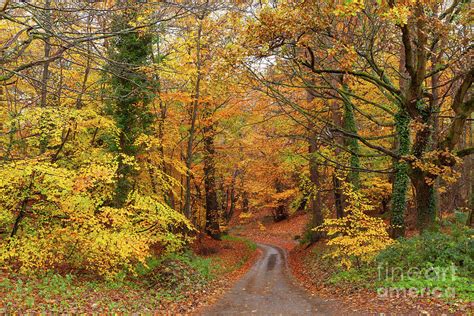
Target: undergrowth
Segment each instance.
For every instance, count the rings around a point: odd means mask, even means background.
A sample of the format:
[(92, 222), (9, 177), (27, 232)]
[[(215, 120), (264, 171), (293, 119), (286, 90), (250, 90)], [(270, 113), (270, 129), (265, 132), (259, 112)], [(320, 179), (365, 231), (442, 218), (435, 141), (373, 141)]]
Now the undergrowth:
[(161, 304), (172, 302), (179, 302), (195, 292), (203, 289), (215, 277), (211, 270), (212, 260), (194, 255), (190, 252), (149, 258), (145, 264), (139, 264), (134, 271), (122, 271), (114, 280), (105, 280), (95, 279), (85, 276), (80, 277), (69, 274), (63, 275), (51, 273), (41, 276), (28, 276), (9, 274), (0, 281), (0, 314), (26, 310), (37, 312), (68, 312), (77, 310), (87, 312), (98, 311), (130, 312), (147, 310), (151, 311)]
[(474, 301), (474, 229), (465, 226), (465, 214), (457, 213), (455, 218), (448, 220), (439, 223), (437, 228), (431, 231), (426, 231), (420, 235), (412, 238), (401, 239), (395, 244), (380, 253), (376, 260), (380, 283), (385, 287), (412, 290), (418, 295), (422, 295), (428, 291), (435, 295), (448, 300), (459, 299), (466, 301)]
[[(248, 259), (243, 258), (233, 266), (224, 265), (220, 257), (205, 257), (199, 256), (188, 250), (180, 253), (173, 253), (157, 257), (149, 257), (143, 264), (139, 264), (130, 270), (124, 270), (118, 273), (114, 279), (104, 279), (91, 275), (77, 274), (62, 274), (50, 272), (43, 274), (37, 274), (28, 276), (14, 273), (0, 273), (0, 314), (19, 312), (51, 312), (58, 313), (81, 312), (152, 312), (160, 308), (165, 308), (170, 304), (178, 305), (182, 302), (190, 299), (199, 292), (204, 291), (211, 281), (223, 274), (238, 268)], [(249, 249), (253, 250), (257, 247), (254, 243), (239, 238), (228, 236), (225, 240), (244, 242)]]
[(464, 301), (469, 302), (474, 301), (474, 234), (474, 229), (464, 226), (465, 220), (461, 212), (456, 217), (439, 223), (436, 228), (411, 238), (402, 238), (379, 253), (373, 262), (346, 270), (336, 266), (334, 260), (325, 256), (326, 249), (315, 248), (310, 258), (312, 264), (317, 269), (324, 272), (324, 283), (344, 288), (370, 288), (386, 295), (388, 290), (398, 295), (411, 295), (415, 297), (438, 297), (449, 303)]
[(256, 250), (257, 246), (256, 243), (250, 240), (243, 238), (231, 235), (224, 235), (223, 237), (222, 235), (222, 240), (241, 242), (243, 242), (252, 252)]

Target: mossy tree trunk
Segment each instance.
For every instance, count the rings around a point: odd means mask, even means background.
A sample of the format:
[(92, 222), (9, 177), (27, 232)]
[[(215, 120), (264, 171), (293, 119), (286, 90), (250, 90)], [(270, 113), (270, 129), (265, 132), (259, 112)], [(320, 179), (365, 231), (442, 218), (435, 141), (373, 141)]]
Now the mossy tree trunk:
[[(348, 175), (348, 180), (353, 186), (356, 190), (360, 188), (360, 173), (359, 144), (357, 139), (353, 137), (346, 137), (344, 140), (344, 144), (346, 148), (350, 153), (350, 169)], [(348, 95), (344, 95), (344, 116), (343, 118), (344, 130), (356, 136), (358, 132), (354, 113), (354, 109), (352, 104), (349, 99)], [(348, 86), (344, 82), (343, 87), (343, 92), (349, 92)]]
[[(342, 182), (340, 176), (341, 171), (340, 167), (336, 165), (332, 176), (333, 188), (335, 211), (336, 209), (336, 217), (340, 218), (344, 216), (344, 196), (342, 190)], [(336, 100), (330, 100), (330, 110), (332, 115), (332, 119), (335, 126), (339, 127), (343, 127), (343, 118), (341, 114), (340, 107), (340, 103)], [(341, 152), (341, 149), (344, 145), (344, 139), (340, 136), (335, 133), (333, 141), (336, 145), (335, 150), (335, 155), (339, 156)], [(334, 75), (331, 79), (332, 84), (336, 87), (339, 86), (342, 81), (342, 76), (338, 76)]]
[[(405, 215), (407, 204), (407, 194), (409, 186), (409, 167), (408, 163), (402, 160), (397, 160), (394, 165), (395, 173), (393, 184), (392, 193), (391, 236), (392, 238), (396, 238), (404, 236), (406, 227), (405, 224)], [(405, 111), (400, 110), (395, 117), (398, 147), (398, 154), (401, 156), (407, 155), (410, 150), (410, 137), (409, 124), (410, 120), (408, 115)]]
[[(153, 121), (153, 116), (148, 108), (151, 97), (150, 83), (144, 73), (137, 69), (150, 61), (152, 37), (148, 34), (141, 34), (137, 31), (121, 32), (123, 30), (132, 28), (132, 24), (136, 19), (137, 14), (133, 10), (116, 16), (112, 24), (112, 30), (119, 34), (110, 43), (108, 68), (113, 100), (109, 105), (108, 111), (114, 119), (119, 130), (119, 144), (111, 143), (111, 150), (129, 156), (136, 157), (139, 153), (139, 148), (135, 145), (135, 141), (140, 134), (150, 132), (149, 128)], [(121, 154), (118, 159), (117, 180), (116, 194), (112, 204), (117, 207), (123, 207), (133, 186), (134, 169), (124, 162), (124, 158)]]

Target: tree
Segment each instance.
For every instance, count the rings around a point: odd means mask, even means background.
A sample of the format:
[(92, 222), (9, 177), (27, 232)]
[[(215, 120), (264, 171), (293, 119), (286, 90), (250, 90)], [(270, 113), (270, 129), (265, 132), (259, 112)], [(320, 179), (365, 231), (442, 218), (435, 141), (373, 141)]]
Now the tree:
[[(0, 111), (2, 122), (0, 134), (0, 193), (2, 197), (0, 205), (0, 260), (3, 265), (25, 272), (55, 270), (66, 267), (72, 271), (87, 271), (102, 277), (115, 277), (117, 273), (144, 261), (158, 246), (165, 251), (176, 251), (188, 242), (188, 232), (193, 229), (191, 224), (178, 212), (168, 206), (161, 195), (149, 189), (153, 180), (164, 191), (176, 181), (158, 172), (155, 179), (150, 179), (143, 171), (156, 156), (159, 146), (152, 133), (157, 129), (156, 123), (151, 117), (148, 92), (152, 90), (146, 72), (139, 68), (149, 61), (150, 46), (145, 26), (140, 21), (149, 19), (147, 12), (141, 12), (142, 18), (137, 18), (137, 8), (124, 3), (113, 10), (105, 6), (106, 17), (113, 11), (117, 18), (112, 28), (111, 19), (102, 24), (93, 7), (107, 4), (87, 4), (78, 8), (73, 6), (65, 8), (66, 3), (50, 1), (51, 26), (35, 25), (41, 18), (24, 19), (25, 16), (39, 15), (46, 10), (40, 5), (21, 4), (8, 6), (2, 14), (2, 26), (7, 28), (6, 52), (2, 50), (2, 96)], [(51, 57), (44, 59), (43, 33), (29, 38), (23, 20), (32, 24), (32, 30), (44, 30), (51, 42)], [(110, 58), (105, 62), (103, 46), (97, 43), (109, 37)], [(103, 71), (110, 77), (108, 88), (114, 87), (113, 93), (103, 94)], [(48, 63), (48, 79), (42, 81), (45, 63)], [(41, 102), (41, 92), (46, 84), (46, 104)], [(123, 184), (133, 183), (133, 190)], [(151, 21), (161, 12), (156, 10)], [(31, 9), (27, 14), (24, 7)]]
[[(275, 54), (281, 58), (280, 64), (294, 74), (285, 84), (295, 87), (312, 86), (316, 96), (322, 99), (341, 100), (347, 109), (345, 117), (349, 127), (339, 123), (337, 119), (329, 120), (321, 115), (310, 117), (328, 125), (332, 131), (346, 139), (345, 144), (353, 148), (358, 143), (379, 155), (385, 155), (395, 159), (394, 208), (393, 224), (402, 227), (406, 204), (407, 174), (415, 188), (418, 223), (419, 230), (429, 228), (435, 220), (436, 209), (434, 181), (440, 176), (448, 179), (453, 173), (451, 169), (458, 161), (454, 150), (466, 121), (472, 110), (472, 102), (468, 90), (472, 83), (472, 70), (463, 68), (468, 48), (460, 39), (468, 34), (463, 18), (466, 13), (466, 6), (460, 1), (441, 6), (419, 2), (409, 4), (392, 1), (385, 3), (350, 1), (343, 4), (322, 3), (318, 8), (309, 3), (294, 5), (285, 2), (273, 9), (266, 7), (261, 10), (259, 21), (250, 25), (252, 34), (257, 34), (252, 43), (256, 48), (256, 53), (265, 56)], [(380, 141), (394, 135), (364, 136), (354, 132), (350, 112), (358, 113), (366, 122), (383, 127), (386, 123), (363, 110), (368, 107), (374, 109), (382, 109), (387, 115), (383, 119), (391, 120), (397, 127), (395, 131), (399, 143), (397, 153)], [(430, 150), (431, 127), (436, 111), (428, 101), (434, 97), (427, 88), (434, 75), (436, 80), (443, 78), (444, 95), (436, 103), (456, 113), (447, 132)], [(448, 36), (452, 50), (440, 54), (440, 40), (441, 36)], [(429, 72), (430, 54), (437, 57), (439, 66)], [(312, 115), (293, 102), (286, 102), (307, 116)], [(367, 98), (362, 86), (372, 87), (373, 98)], [(403, 59), (390, 53), (401, 49), (404, 53)], [(334, 78), (343, 75), (345, 80), (337, 85)], [(351, 159), (353, 164), (350, 170), (356, 170), (356, 159)], [(402, 77), (407, 84), (396, 86)], [(445, 98), (450, 92), (453, 96), (452, 101)], [(339, 145), (332, 141), (333, 147), (341, 149)], [(279, 98), (282, 98), (282, 89), (278, 89)], [(278, 81), (266, 81), (275, 86)], [(403, 234), (403, 228), (393, 234)], [(397, 68), (401, 62), (403, 72)], [(413, 143), (408, 139), (413, 134)], [(438, 87), (436, 94), (441, 95)], [(308, 76), (309, 71), (314, 77)]]
[[(134, 186), (133, 182), (134, 168), (132, 162), (140, 152), (135, 140), (142, 134), (149, 134), (153, 118), (148, 107), (151, 100), (151, 85), (146, 76), (139, 68), (151, 60), (151, 34), (141, 33), (137, 31), (133, 31), (125, 33), (121, 33), (111, 41), (109, 48), (109, 55), (110, 87), (113, 97), (109, 112), (114, 118), (119, 129), (118, 144), (110, 143), (112, 150), (119, 153), (117, 193), (112, 204), (118, 207), (123, 206)], [(112, 27), (113, 32), (117, 32), (131, 28), (139, 13), (135, 8), (128, 8), (115, 17)]]

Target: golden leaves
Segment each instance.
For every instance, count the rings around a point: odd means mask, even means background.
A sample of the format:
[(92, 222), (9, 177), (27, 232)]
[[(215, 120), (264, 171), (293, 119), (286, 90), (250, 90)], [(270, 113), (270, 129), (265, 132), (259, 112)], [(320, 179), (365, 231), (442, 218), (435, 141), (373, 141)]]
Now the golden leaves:
[(438, 150), (435, 150), (424, 152), (421, 158), (417, 158), (411, 154), (402, 158), (411, 164), (412, 168), (420, 170), (428, 176), (425, 177), (425, 181), (429, 186), (434, 185), (435, 180), (439, 177), (449, 184), (455, 183), (460, 176), (460, 172), (453, 167), (462, 163), (462, 159), (449, 151), (436, 149)]
[(357, 264), (371, 262), (374, 258), (376, 254), (394, 242), (387, 233), (385, 223), (380, 219), (364, 214), (374, 208), (365, 197), (359, 192), (353, 190), (352, 185), (348, 183), (344, 183), (343, 188), (344, 193), (347, 197), (347, 201), (346, 216), (338, 219), (326, 219), (322, 225), (315, 230), (324, 231), (330, 239), (327, 244), (332, 248), (327, 256), (340, 260), (342, 266), (349, 270), (352, 266), (355, 258)]
[(349, 1), (345, 1), (345, 3), (340, 5), (337, 5), (336, 8), (333, 12), (336, 16), (356, 16), (358, 12), (359, 12), (365, 8), (365, 5), (364, 0), (347, 0)]
[[(92, 156), (70, 169), (48, 162), (33, 160), (4, 164), (0, 172), (0, 227), (10, 230), (18, 214), (18, 206), (26, 203), (24, 218), (21, 224), (21, 228), (13, 238), (1, 241), (0, 262), (5, 263), (17, 262), (20, 272), (26, 273), (31, 271), (53, 269), (61, 265), (68, 264), (71, 268), (84, 269), (111, 278), (122, 269), (146, 258), (149, 254), (150, 245), (160, 243), (171, 251), (178, 249), (188, 240), (184, 235), (170, 232), (177, 227), (188, 231), (193, 229), (191, 223), (180, 214), (155, 198), (135, 193), (130, 195), (125, 207), (119, 208), (104, 206), (104, 202), (113, 198), (115, 187), (117, 162), (116, 157), (110, 154)], [(9, 242), (9, 247), (3, 247), (4, 242)]]
[(397, 24), (402, 26), (407, 24), (408, 23), (408, 19), (411, 13), (410, 9), (408, 6), (404, 5), (398, 5), (391, 8), (385, 13), (383, 15), (385, 18), (393, 23)]

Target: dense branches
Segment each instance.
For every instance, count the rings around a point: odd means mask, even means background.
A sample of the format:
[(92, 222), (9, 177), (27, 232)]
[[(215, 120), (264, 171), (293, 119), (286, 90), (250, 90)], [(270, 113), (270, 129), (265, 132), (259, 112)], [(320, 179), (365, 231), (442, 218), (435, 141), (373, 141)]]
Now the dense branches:
[[(371, 225), (358, 227), (385, 238), (379, 248), (389, 244), (382, 221), (373, 219), (374, 215), (390, 218), (389, 232), (395, 239), (411, 229), (425, 230), (433, 227), (443, 211), (463, 210), (472, 191), (468, 171), (472, 165), (473, 69), (469, 59), (472, 54), (469, 2), (465, 1), (252, 1), (111, 1), (79, 1), (37, 0), (33, 1), (5, 1), (0, 8), (0, 222), (0, 260), (19, 270), (57, 269), (64, 263), (71, 269), (82, 268), (107, 277), (143, 261), (154, 252), (178, 251), (199, 231), (219, 240), (229, 222), (252, 217), (252, 211), (263, 210), (279, 222), (295, 212), (311, 212), (308, 238), (312, 243), (326, 236), (317, 228), (328, 223), (358, 228), (356, 221), (367, 221)], [(358, 203), (366, 212), (357, 210)]]

